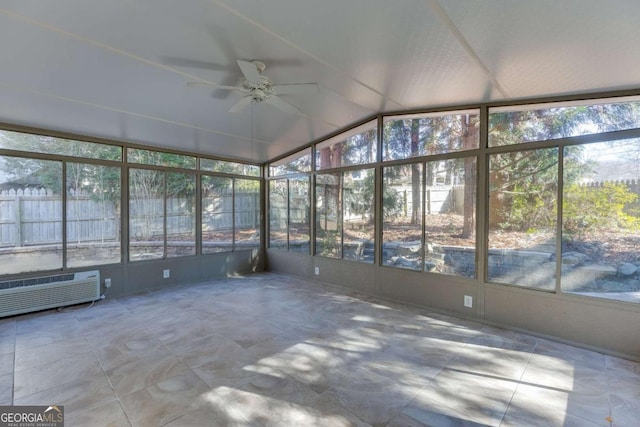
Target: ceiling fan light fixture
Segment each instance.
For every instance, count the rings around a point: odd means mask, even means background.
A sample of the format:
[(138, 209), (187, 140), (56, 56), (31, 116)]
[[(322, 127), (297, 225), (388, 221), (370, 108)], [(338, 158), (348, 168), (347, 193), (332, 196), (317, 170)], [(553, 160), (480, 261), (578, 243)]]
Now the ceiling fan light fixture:
[(261, 74), (265, 69), (266, 68), (266, 64), (261, 60), (252, 60), (251, 63), (253, 63), (255, 66), (258, 72), (259, 73)]
[[(280, 95), (284, 95), (307, 94), (317, 92), (318, 86), (314, 83), (295, 83), (274, 85), (270, 79), (262, 74), (266, 67), (265, 63), (260, 60), (237, 60), (238, 65), (242, 73), (243, 77), (241, 85), (236, 87), (216, 85), (220, 89), (230, 90), (243, 95), (243, 98), (230, 108), (229, 112), (238, 112), (250, 105), (259, 103), (266, 102), (287, 113), (294, 114), (302, 114), (298, 108), (281, 98)], [(188, 82), (187, 86), (194, 86), (209, 85), (209, 82)]]
[(271, 95), (267, 92), (259, 88), (253, 89), (250, 95), (255, 103), (259, 103), (267, 99)]

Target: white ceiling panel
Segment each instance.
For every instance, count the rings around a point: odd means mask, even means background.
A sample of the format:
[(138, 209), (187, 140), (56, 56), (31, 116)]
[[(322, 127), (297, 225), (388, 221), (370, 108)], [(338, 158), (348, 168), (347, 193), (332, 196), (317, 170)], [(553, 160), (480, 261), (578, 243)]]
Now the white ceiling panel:
[[(183, 3), (172, 0), (117, 0), (93, 3), (83, 0), (0, 0), (0, 51), (4, 57), (0, 73), (0, 121), (15, 124), (197, 152), (209, 155), (264, 162), (379, 112), (603, 90), (640, 87), (640, 33), (634, 18), (640, 15), (640, 3), (629, 0), (508, 1), (504, 0), (322, 0), (191, 0)], [(263, 103), (253, 105), (253, 121), (250, 107), (238, 113), (227, 112), (244, 95), (217, 87), (241, 85), (242, 77), (236, 59), (265, 61), (264, 74), (275, 84), (318, 83), (318, 93), (281, 96), (283, 100), (300, 109), (300, 114), (287, 113)], [(211, 84), (207, 86), (187, 87), (189, 81)]]
[(639, 52), (640, 32), (637, 22), (640, 11), (640, 2), (627, 0), (578, 0), (499, 1), (466, 0), (462, 1), (442, 1), (442, 5), (456, 25), (495, 77), (505, 88), (509, 96), (515, 98), (632, 88), (638, 87), (640, 72), (640, 57)]
[(256, 0), (234, 1), (226, 0), (225, 5), (246, 20), (252, 20), (295, 47), (303, 54), (316, 60), (316, 66), (326, 68), (327, 72), (339, 77), (333, 81), (349, 81), (360, 89), (366, 88), (380, 95), (380, 104), (363, 104), (379, 111), (450, 103), (452, 99), (476, 102), (489, 99), (485, 94), (493, 94), (489, 81), (483, 71), (469, 57), (441, 18), (433, 13), (430, 2), (423, 0), (395, 2), (373, 2), (364, 0), (347, 2), (336, 0), (310, 3), (291, 0), (268, 2)]
[[(51, 96), (44, 93), (33, 93), (14, 88), (0, 87), (0, 115), (5, 123), (33, 127), (35, 122), (42, 128), (68, 133), (70, 128), (77, 134), (147, 145), (151, 146), (204, 153), (214, 153), (218, 156), (251, 161), (256, 158), (268, 155), (269, 150), (277, 152), (293, 148), (275, 143), (251, 139), (250, 129), (247, 136), (240, 136), (213, 131), (208, 129), (182, 125), (169, 121), (161, 121), (143, 116), (124, 113), (114, 110), (108, 110)], [(28, 113), (29, 121), (21, 120)]]

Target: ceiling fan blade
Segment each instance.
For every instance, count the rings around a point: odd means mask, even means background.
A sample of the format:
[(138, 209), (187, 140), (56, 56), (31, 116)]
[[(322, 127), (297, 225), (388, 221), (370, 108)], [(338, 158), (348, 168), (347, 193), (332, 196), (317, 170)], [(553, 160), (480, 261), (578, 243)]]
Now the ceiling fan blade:
[(205, 61), (188, 59), (189, 58), (184, 58), (165, 56), (160, 56), (162, 63), (169, 65), (181, 67), (191, 68), (202, 69), (213, 71), (228, 71), (228, 66), (224, 64)]
[(318, 85), (315, 83), (301, 83), (297, 84), (289, 84), (275, 85), (271, 87), (278, 95), (301, 94), (316, 93), (318, 90)]
[[(236, 72), (228, 76), (219, 82), (217, 81), (219, 88), (214, 88), (211, 94), (214, 99), (227, 99), (234, 93), (239, 93), (243, 94), (246, 93), (243, 87), (239, 86), (240, 80)], [(228, 89), (232, 87), (238, 88), (236, 90)]]
[(210, 87), (215, 87), (216, 89), (233, 90), (246, 91), (246, 89), (239, 87), (233, 86), (221, 85), (214, 83), (207, 82), (189, 81), (191, 82), (187, 82), (187, 86), (192, 87), (203, 87), (201, 86)]
[(252, 83), (258, 83), (260, 80), (260, 75), (255, 64), (251, 62), (243, 60), (236, 60), (246, 80)]
[(186, 86), (191, 87), (210, 86), (216, 86), (212, 83), (206, 82), (192, 81), (188, 81)]
[(229, 109), (229, 112), (238, 112), (242, 110), (251, 104), (252, 100), (251, 96), (247, 96), (242, 98), (235, 104)]
[(298, 108), (276, 96), (272, 96), (263, 101), (287, 113), (294, 114), (301, 114), (302, 112)]

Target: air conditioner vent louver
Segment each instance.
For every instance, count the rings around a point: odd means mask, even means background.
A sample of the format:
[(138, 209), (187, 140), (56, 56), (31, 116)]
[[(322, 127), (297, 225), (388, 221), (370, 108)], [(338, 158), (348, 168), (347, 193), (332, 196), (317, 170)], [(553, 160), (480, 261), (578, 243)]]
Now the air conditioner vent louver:
[(85, 272), (37, 278), (0, 282), (0, 317), (65, 306), (86, 302), (94, 301), (100, 298), (100, 280), (98, 271)]

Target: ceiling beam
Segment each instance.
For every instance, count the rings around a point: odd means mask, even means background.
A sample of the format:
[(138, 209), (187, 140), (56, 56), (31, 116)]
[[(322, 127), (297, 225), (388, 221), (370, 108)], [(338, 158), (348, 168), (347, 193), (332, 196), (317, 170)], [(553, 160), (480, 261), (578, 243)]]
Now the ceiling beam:
[(439, 17), (471, 59), (487, 76), (495, 88), (505, 99), (509, 99), (510, 97), (508, 93), (500, 83), (464, 36), (437, 0), (426, 0), (434, 13)]

